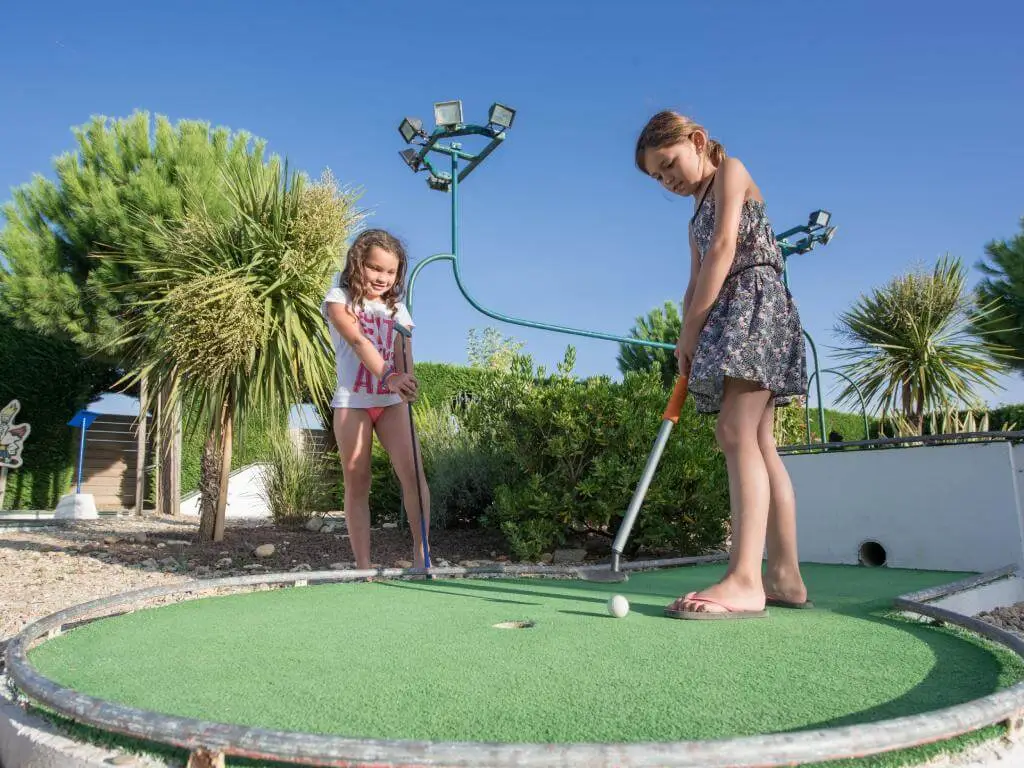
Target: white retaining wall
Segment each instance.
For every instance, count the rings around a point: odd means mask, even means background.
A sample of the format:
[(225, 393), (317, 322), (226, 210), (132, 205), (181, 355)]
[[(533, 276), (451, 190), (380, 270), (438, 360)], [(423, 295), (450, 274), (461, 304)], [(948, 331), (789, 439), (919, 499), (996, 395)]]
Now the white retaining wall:
[(1022, 473), (1024, 469), (1024, 447), (1002, 442), (854, 451), (783, 456), (796, 491), (799, 557), (804, 562), (856, 564), (862, 542), (873, 540), (885, 547), (889, 567), (983, 572), (1014, 564), (1024, 565), (1024, 534), (1021, 521)]

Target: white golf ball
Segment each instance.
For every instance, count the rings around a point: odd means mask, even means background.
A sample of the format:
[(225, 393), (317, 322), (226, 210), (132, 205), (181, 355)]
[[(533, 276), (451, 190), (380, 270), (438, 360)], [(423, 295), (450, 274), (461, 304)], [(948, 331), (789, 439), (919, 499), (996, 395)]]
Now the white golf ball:
[(620, 595), (616, 595), (609, 599), (607, 606), (608, 612), (613, 616), (617, 618), (622, 618), (629, 612), (629, 604), (625, 597)]

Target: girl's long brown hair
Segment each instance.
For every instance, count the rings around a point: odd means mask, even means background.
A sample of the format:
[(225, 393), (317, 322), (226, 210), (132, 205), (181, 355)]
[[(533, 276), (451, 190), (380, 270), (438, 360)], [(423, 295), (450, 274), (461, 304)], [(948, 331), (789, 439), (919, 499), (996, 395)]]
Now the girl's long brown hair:
[(371, 249), (376, 246), (394, 255), (399, 262), (394, 284), (381, 298), (394, 317), (396, 305), (404, 295), (408, 258), (405, 248), (398, 238), (383, 229), (367, 229), (357, 236), (347, 252), (345, 265), (339, 279), (339, 287), (346, 289), (353, 306), (363, 306), (367, 292), (363, 277), (363, 267)]
[(635, 161), (638, 169), (643, 173), (649, 174), (644, 162), (645, 153), (648, 148), (657, 149), (676, 144), (688, 139), (696, 132), (701, 131), (708, 137), (705, 151), (715, 167), (720, 166), (726, 155), (723, 144), (709, 137), (705, 128), (689, 118), (671, 110), (664, 110), (651, 117), (638, 137), (635, 150)]

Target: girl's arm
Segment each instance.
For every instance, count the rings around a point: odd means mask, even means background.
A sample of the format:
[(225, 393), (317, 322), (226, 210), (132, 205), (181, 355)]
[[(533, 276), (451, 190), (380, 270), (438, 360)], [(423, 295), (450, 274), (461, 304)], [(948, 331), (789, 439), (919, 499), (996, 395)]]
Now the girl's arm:
[(352, 348), (372, 376), (381, 380), (389, 368), (375, 346), (362, 332), (358, 318), (348, 308), (345, 304), (338, 302), (329, 302), (326, 311), (327, 316), (342, 337)]
[(684, 317), (684, 330), (691, 342), (695, 342), (719, 294), (733, 263), (738, 236), (741, 213), (747, 190), (752, 180), (742, 163), (736, 158), (726, 158), (715, 181), (715, 198), (716, 202), (715, 225), (712, 240), (699, 271), (696, 284)]
[(693, 296), (697, 285), (697, 281), (701, 266), (696, 242), (691, 229), (688, 226), (689, 234), (689, 240), (691, 255), (691, 265), (690, 276), (685, 294), (684, 295), (682, 307), (684, 320), (690, 309)]

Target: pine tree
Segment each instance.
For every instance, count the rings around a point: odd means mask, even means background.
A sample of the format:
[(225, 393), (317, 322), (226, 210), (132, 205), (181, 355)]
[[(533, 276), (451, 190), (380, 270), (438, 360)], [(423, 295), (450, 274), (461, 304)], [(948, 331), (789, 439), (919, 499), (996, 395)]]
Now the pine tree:
[[(665, 386), (671, 389), (678, 375), (678, 362), (672, 350), (663, 348), (628, 344), (621, 344), (617, 362), (620, 372), (648, 370), (652, 364), (656, 364), (661, 373)], [(636, 317), (636, 323), (628, 335), (633, 338), (668, 343), (674, 346), (677, 342), (681, 331), (681, 317), (675, 303), (666, 300), (662, 308), (656, 308), (643, 317)]]

